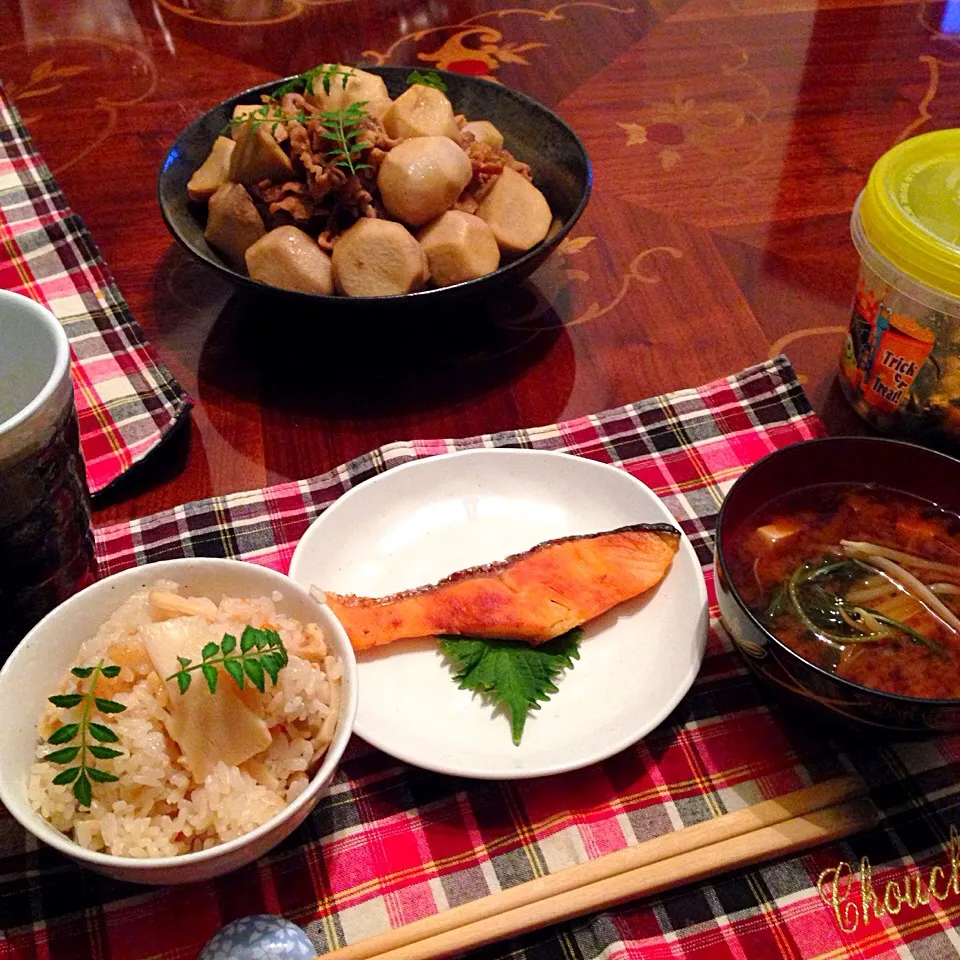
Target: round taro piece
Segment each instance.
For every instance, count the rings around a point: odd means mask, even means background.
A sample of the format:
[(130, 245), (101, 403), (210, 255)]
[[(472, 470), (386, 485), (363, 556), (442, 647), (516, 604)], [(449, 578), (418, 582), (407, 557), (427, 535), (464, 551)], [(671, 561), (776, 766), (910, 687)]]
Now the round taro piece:
[(253, 279), (279, 288), (314, 294), (328, 295), (333, 292), (333, 271), (331, 259), (308, 234), (292, 226), (281, 226), (270, 231), (253, 244), (246, 250), (245, 259), (249, 274)]
[(228, 924), (207, 942), (197, 960), (281, 960), (314, 960), (317, 950), (302, 929), (284, 918), (268, 915), (255, 915), (238, 919)]
[(451, 207), (472, 177), (472, 164), (464, 151), (450, 139), (440, 135), (406, 139), (388, 152), (380, 167), (377, 182), (385, 206), (390, 215), (412, 226), (420, 226), (430, 222)]
[(403, 295), (420, 289), (428, 278), (426, 259), (419, 244), (403, 225), (394, 221), (365, 218), (356, 223), (341, 236), (334, 247), (332, 258), (335, 281), (339, 290), (349, 296), (366, 297)]
[(462, 211), (450, 210), (420, 231), (418, 238), (427, 260), (431, 277), (441, 287), (481, 277), (496, 270), (500, 261), (500, 251), (492, 229), (480, 218)]
[[(389, 94), (382, 78), (374, 74), (355, 68), (344, 68), (340, 65), (336, 65), (342, 72), (328, 74), (326, 84), (322, 75), (315, 77), (310, 90), (304, 93), (304, 97), (306, 101), (324, 112), (345, 110), (355, 103), (363, 103), (363, 109), (370, 117), (381, 118), (391, 105)], [(335, 65), (325, 64), (328, 71), (333, 69)]]
[(480, 204), (476, 215), (488, 223), (493, 231), (501, 250), (506, 253), (515, 254), (523, 253), (540, 243), (547, 235), (552, 219), (552, 214), (546, 199), (539, 189), (519, 173), (506, 166)]
[(462, 129), (461, 133), (470, 133), (478, 141), (496, 149), (501, 149), (504, 144), (504, 138), (501, 132), (490, 122), (486, 120), (467, 122)]
[(382, 119), (388, 135), (394, 138), (409, 138), (431, 136), (445, 136), (452, 139), (458, 138), (459, 131), (452, 106), (447, 97), (440, 90), (415, 83), (394, 101)]

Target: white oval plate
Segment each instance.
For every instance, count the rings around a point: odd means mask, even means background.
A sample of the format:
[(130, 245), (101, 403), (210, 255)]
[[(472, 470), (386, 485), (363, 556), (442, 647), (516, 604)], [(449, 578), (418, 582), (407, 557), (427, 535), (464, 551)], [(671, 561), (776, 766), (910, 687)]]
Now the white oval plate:
[[(512, 744), (508, 717), (476, 694), (458, 688), (434, 640), (404, 641), (358, 655), (359, 697), (354, 732), (396, 758), (441, 773), (488, 779), (528, 778), (573, 770), (606, 758), (636, 742), (663, 721), (691, 686), (703, 658), (708, 627), (708, 607), (703, 575), (693, 549), (685, 535), (669, 572), (658, 587), (586, 624), (577, 665), (559, 678), (557, 694), (528, 716), (521, 746)], [(634, 523), (677, 523), (650, 489), (621, 469), (567, 454), (509, 449), (486, 449), (432, 457), (394, 468), (350, 490), (310, 526), (294, 552), (289, 575), (303, 586), (376, 597), (436, 581), (462, 568), (503, 559), (548, 539), (598, 532)]]

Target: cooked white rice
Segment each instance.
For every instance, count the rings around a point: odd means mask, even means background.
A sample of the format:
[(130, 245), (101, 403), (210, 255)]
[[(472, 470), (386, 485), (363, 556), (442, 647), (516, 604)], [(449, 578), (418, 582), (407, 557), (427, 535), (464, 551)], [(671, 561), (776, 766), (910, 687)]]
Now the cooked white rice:
[[(303, 791), (333, 737), (339, 713), (342, 663), (329, 653), (319, 628), (277, 613), (275, 602), (279, 597), (253, 599), (223, 598), (218, 605), (205, 598), (187, 598), (182, 611), (159, 607), (152, 592), (178, 593), (177, 584), (161, 581), (127, 599), (80, 649), (74, 666), (92, 666), (101, 658), (122, 668), (117, 679), (99, 678), (96, 692), (126, 705), (124, 713), (106, 715), (93, 711), (91, 719), (114, 729), (122, 756), (102, 761), (88, 757), (88, 762), (120, 777), (118, 782), (94, 783), (91, 808), (80, 807), (69, 785), (55, 785), (52, 780), (65, 768), (49, 762), (35, 762), (28, 778), (28, 801), (53, 826), (86, 848), (128, 857), (161, 857), (201, 850), (245, 834), (271, 818)], [(253, 690), (244, 702), (255, 703), (270, 729), (272, 741), (265, 750), (236, 767), (221, 761), (198, 783), (187, 768), (179, 747), (167, 732), (169, 697), (177, 695), (176, 688), (163, 682), (151, 665), (139, 633), (142, 626), (180, 614), (213, 617), (217, 636), (229, 633), (239, 638), (246, 625), (277, 630), (290, 657), (274, 687), (267, 677), (264, 695)], [(63, 711), (50, 705), (39, 722), (38, 758), (56, 749), (44, 742), (61, 724), (80, 720), (81, 707)], [(77, 692), (85, 682), (69, 673), (56, 693)], [(234, 682), (221, 671), (220, 683)], [(192, 682), (203, 683), (198, 672)]]

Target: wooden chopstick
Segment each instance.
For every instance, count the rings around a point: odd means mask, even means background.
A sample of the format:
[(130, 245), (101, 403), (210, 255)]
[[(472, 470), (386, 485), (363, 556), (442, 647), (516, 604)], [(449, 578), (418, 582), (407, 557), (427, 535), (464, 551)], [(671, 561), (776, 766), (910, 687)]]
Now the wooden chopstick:
[(323, 960), (429, 960), (476, 947), (684, 883), (844, 837), (875, 824), (876, 812), (870, 803), (858, 800), (865, 788), (856, 778), (841, 777), (715, 818), (471, 902), (324, 955)]
[(827, 808), (730, 839), (566, 892), (542, 902), (531, 904), (378, 954), (376, 960), (436, 960), (630, 900), (769, 859), (842, 838), (874, 825), (877, 819), (876, 810), (868, 800), (860, 799)]

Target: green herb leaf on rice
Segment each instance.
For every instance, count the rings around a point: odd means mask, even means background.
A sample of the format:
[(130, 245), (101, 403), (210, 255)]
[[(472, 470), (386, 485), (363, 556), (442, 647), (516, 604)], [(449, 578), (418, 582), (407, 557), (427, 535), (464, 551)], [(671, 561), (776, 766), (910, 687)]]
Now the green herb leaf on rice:
[(92, 789), (90, 781), (87, 776), (85, 770), (82, 770), (74, 783), (73, 790), (74, 795), (80, 805), (86, 807), (90, 807), (92, 800)]
[(123, 712), (126, 708), (124, 705), (105, 698), (96, 697), (95, 702), (98, 710), (105, 714), (113, 714)]
[(118, 742), (119, 738), (113, 730), (103, 725), (97, 723), (91, 722), (88, 727), (89, 734), (96, 740), (103, 743), (111, 743)]
[(120, 779), (113, 774), (98, 768), (89, 767), (85, 770), (87, 775), (92, 781), (101, 783), (112, 782), (116, 782)]
[(241, 653), (247, 653), (256, 645), (257, 639), (257, 631), (248, 625), (245, 629), (241, 637), (241, 642), (240, 647)]
[(247, 675), (250, 680), (259, 691), (263, 693), (265, 688), (264, 671), (259, 661), (254, 659), (244, 661), (244, 668)]
[(211, 693), (216, 693), (218, 680), (218, 672), (215, 666), (205, 662), (201, 667), (201, 671), (204, 678)]
[(442, 634), (438, 639), (442, 652), (455, 670), (454, 679), (460, 688), (476, 691), (486, 696), (495, 704), (509, 711), (513, 744), (520, 744), (529, 710), (540, 709), (540, 703), (548, 700), (558, 689), (554, 682), (564, 670), (572, 668), (579, 657), (579, 646), (583, 630), (576, 628), (536, 648), (518, 641), (506, 639), (481, 639)]
[(235, 682), (239, 689), (243, 690), (245, 681), (243, 668), (240, 660), (238, 659), (225, 660), (224, 667), (227, 672)]
[(78, 761), (76, 765), (62, 771), (52, 780), (55, 785), (72, 784), (73, 795), (81, 806), (89, 807), (92, 801), (92, 781), (103, 783), (118, 780), (114, 774), (96, 767), (88, 762), (88, 755), (103, 760), (120, 756), (120, 751), (98, 746), (89, 741), (116, 742), (120, 739), (115, 732), (105, 725), (94, 722), (91, 716), (95, 708), (101, 714), (117, 714), (126, 710), (126, 706), (109, 698), (96, 696), (97, 683), (101, 676), (111, 678), (119, 676), (120, 666), (107, 664), (101, 659), (94, 667), (72, 667), (71, 674), (78, 679), (90, 681), (86, 688), (77, 693), (56, 695), (48, 698), (53, 705), (61, 709), (82, 708), (79, 721), (64, 724), (48, 738), (47, 743), (54, 746), (66, 743), (73, 744), (47, 753), (43, 759), (58, 765), (65, 765)]
[(44, 759), (56, 764), (62, 764), (72, 762), (80, 753), (80, 746), (71, 746), (50, 753), (45, 755)]
[(64, 725), (48, 738), (48, 743), (54, 745), (67, 743), (74, 739), (78, 733), (80, 728), (80, 723), (73, 723)]
[(238, 651), (236, 638), (226, 633), (219, 644), (211, 642), (204, 646), (201, 654), (202, 662), (194, 664), (188, 657), (176, 657), (181, 668), (165, 680), (176, 680), (181, 694), (185, 693), (190, 685), (193, 671), (200, 671), (210, 693), (216, 693), (219, 675), (218, 670), (220, 665), (242, 691), (247, 678), (261, 694), (266, 690), (265, 677), (269, 676), (272, 683), (277, 684), (280, 669), (288, 663), (288, 656), (280, 636), (276, 631), (268, 628), (260, 629), (248, 625), (241, 635)]
[(49, 700), (53, 705), (59, 708), (69, 709), (78, 705), (83, 701), (83, 694), (65, 694), (50, 697)]

